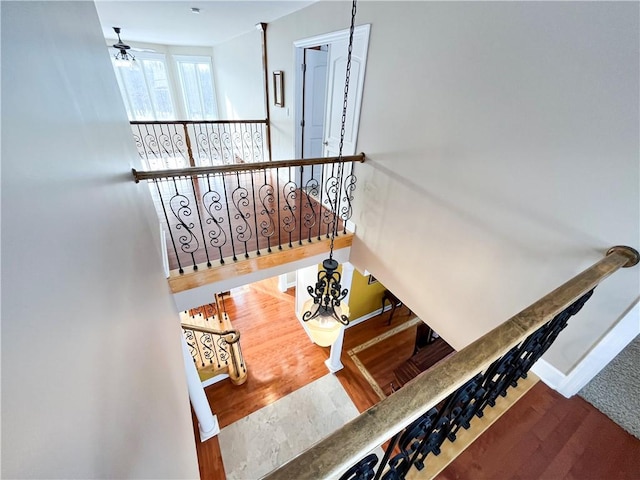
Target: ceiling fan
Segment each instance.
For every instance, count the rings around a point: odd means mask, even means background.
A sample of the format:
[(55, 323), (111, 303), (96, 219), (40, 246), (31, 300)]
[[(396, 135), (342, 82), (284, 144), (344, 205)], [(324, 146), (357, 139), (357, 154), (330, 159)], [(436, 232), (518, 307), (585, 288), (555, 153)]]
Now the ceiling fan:
[(128, 64), (135, 61), (135, 56), (128, 51), (151, 52), (157, 52), (152, 49), (145, 49), (133, 48), (122, 41), (120, 37), (121, 27), (112, 27), (118, 38), (118, 42), (112, 45), (118, 52), (114, 56), (117, 62), (121, 63), (125, 62)]

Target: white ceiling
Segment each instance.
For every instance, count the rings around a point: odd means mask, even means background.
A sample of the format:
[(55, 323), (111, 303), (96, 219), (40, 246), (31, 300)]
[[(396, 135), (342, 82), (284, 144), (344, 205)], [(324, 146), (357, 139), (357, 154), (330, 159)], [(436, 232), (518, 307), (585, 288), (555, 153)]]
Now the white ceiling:
[[(311, 4), (316, 0), (298, 1), (243, 0), (224, 1), (220, 0), (146, 1), (123, 1), (95, 0), (105, 38), (112, 39), (116, 37), (111, 27), (122, 27), (121, 36), (124, 42), (144, 42), (168, 45), (212, 46), (255, 29), (255, 24), (262, 22), (268, 23)], [(191, 13), (191, 7), (201, 8), (200, 14)]]

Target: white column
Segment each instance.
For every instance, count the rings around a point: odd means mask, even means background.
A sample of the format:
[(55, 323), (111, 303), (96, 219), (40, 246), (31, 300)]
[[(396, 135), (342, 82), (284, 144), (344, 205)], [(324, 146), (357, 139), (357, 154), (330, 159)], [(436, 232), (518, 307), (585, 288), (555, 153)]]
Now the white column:
[(341, 362), (340, 359), (341, 356), (345, 329), (346, 328), (342, 327), (339, 335), (335, 342), (331, 345), (330, 357), (325, 362), (325, 364), (331, 373), (335, 373), (345, 367)]
[[(324, 362), (331, 373), (335, 373), (344, 367), (340, 360), (343, 346), (345, 328), (343, 326), (338, 337), (331, 347), (330, 358)], [(343, 288), (347, 288), (348, 292), (345, 298), (342, 302), (343, 304), (348, 305), (350, 296), (354, 269), (354, 266), (348, 262), (342, 263), (342, 273), (341, 284)]]
[(283, 293), (287, 291), (287, 283), (288, 285), (287, 278), (287, 274), (283, 274), (278, 276), (278, 290)]
[(220, 433), (219, 425), (216, 417), (212, 412), (207, 398), (196, 368), (186, 342), (184, 336), (180, 335), (182, 339), (182, 347), (190, 400), (198, 421), (201, 443)]
[(349, 262), (344, 262), (342, 265), (342, 275), (341, 282), (342, 288), (347, 288), (348, 292), (343, 302), (344, 304), (348, 305), (351, 293), (353, 274), (355, 267)]

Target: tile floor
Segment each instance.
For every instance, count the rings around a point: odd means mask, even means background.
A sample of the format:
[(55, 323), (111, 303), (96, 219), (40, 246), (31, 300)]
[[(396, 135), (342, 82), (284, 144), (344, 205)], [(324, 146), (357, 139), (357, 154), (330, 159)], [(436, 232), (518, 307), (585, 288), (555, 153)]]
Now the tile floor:
[(336, 377), (329, 374), (222, 429), (219, 435), (219, 441), (227, 480), (253, 480), (261, 477), (292, 458), (357, 416), (358, 412), (355, 406)]

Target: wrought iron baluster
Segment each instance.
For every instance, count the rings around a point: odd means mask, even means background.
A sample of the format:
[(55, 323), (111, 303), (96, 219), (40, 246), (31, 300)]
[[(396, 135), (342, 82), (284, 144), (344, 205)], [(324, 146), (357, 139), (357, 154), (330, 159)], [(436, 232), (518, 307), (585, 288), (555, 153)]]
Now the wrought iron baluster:
[(325, 182), (325, 171), (326, 165), (320, 165), (321, 176), (320, 185), (319, 199), (318, 218), (318, 232), (317, 241), (321, 240), (321, 230), (323, 221), (322, 221), (324, 188)]
[(452, 442), (456, 440), (457, 433), (461, 427), (466, 429), (470, 428), (470, 420), (474, 417), (480, 406), (485, 393), (483, 386), (484, 378), (482, 374), (478, 374), (455, 392), (448, 409), (448, 416), (450, 420), (449, 431), (446, 437)]
[[(151, 168), (158, 169), (167, 169), (166, 165), (162, 159), (160, 155), (160, 150), (158, 146), (158, 141), (157, 141), (155, 128), (152, 124), (151, 133), (149, 130), (149, 124), (145, 124), (145, 134), (143, 142), (144, 144), (145, 152), (147, 155), (147, 159)], [(160, 157), (162, 165), (158, 166), (156, 160)], [(148, 155), (150, 152), (153, 156), (155, 161), (151, 160)]]
[(283, 227), (288, 236), (289, 241), (287, 246), (292, 247), (292, 232), (295, 231), (296, 225), (296, 220), (295, 215), (296, 207), (295, 203), (296, 199), (296, 184), (292, 181), (291, 168), (287, 166), (289, 173), (288, 180), (283, 187), (283, 191), (282, 192), (285, 203), (283, 209), (286, 213), (283, 217)]
[(210, 174), (207, 174), (207, 180), (208, 190), (203, 196), (203, 205), (209, 216), (206, 220), (207, 224), (212, 226), (212, 229), (208, 232), (209, 242), (211, 246), (218, 249), (220, 263), (224, 265), (224, 260), (222, 251), (222, 247), (226, 244), (227, 236), (222, 226), (224, 220), (223, 216), (219, 216), (218, 213), (223, 209), (220, 194), (212, 189)]
[(203, 166), (206, 165), (211, 165), (210, 159), (207, 159), (207, 152), (210, 151), (209, 140), (208, 136), (205, 134), (203, 134), (202, 128), (202, 124), (193, 124), (191, 127), (194, 133), (193, 135), (195, 140), (198, 163)]
[[(305, 226), (308, 230), (308, 242), (311, 244), (312, 230), (316, 223), (317, 219), (315, 208), (315, 201), (313, 197), (318, 195), (319, 183), (314, 177), (315, 174), (313, 165), (311, 168), (311, 177), (305, 184), (303, 189), (306, 200), (305, 206), (308, 210), (304, 217), (304, 222)], [(300, 234), (300, 245), (302, 245), (302, 234)]]
[(179, 273), (184, 273), (180, 260), (177, 249), (175, 241), (169, 220), (163, 196), (159, 186), (160, 180), (154, 178), (153, 182), (155, 183), (165, 219), (167, 227), (178, 265), (179, 269)]
[(183, 333), (186, 342), (189, 349), (190, 354), (195, 365), (197, 365), (197, 361), (196, 357), (198, 356), (198, 351), (195, 343), (196, 341), (194, 333), (192, 330), (186, 329), (183, 326)]
[(232, 164), (238, 163), (238, 160), (243, 152), (242, 151), (242, 141), (241, 132), (240, 132), (237, 124), (230, 124), (230, 129), (232, 132), (232, 149), (233, 153), (232, 158)]
[(329, 206), (328, 210), (325, 206), (323, 213), (323, 223), (326, 224), (326, 238), (329, 238), (332, 231), (336, 215), (337, 215), (336, 202), (338, 186), (338, 179), (335, 173), (335, 162), (330, 169), (332, 169), (331, 176), (326, 180), (325, 189), (326, 197), (324, 200), (325, 204)]
[(255, 133), (257, 130), (257, 124), (253, 123), (247, 124), (247, 126), (251, 143), (251, 162), (255, 162), (259, 161), (257, 157), (257, 145), (255, 139)]
[(342, 190), (342, 184), (341, 179), (343, 179), (344, 163), (339, 163), (338, 167), (337, 188), (337, 193), (335, 197), (335, 207), (334, 211), (332, 228), (336, 236), (340, 235), (338, 226), (340, 218), (340, 209)]
[[(299, 225), (299, 233), (298, 231), (299, 239), (298, 243), (301, 247), (302, 243), (302, 237), (303, 215), (302, 192), (301, 190), (300, 200), (299, 217), (298, 221)], [(300, 166), (300, 191), (303, 187), (304, 177), (304, 166)]]
[(255, 186), (254, 179), (254, 172), (250, 170), (247, 174), (251, 177), (251, 202), (253, 205), (254, 219), (254, 223), (256, 235), (255, 234), (256, 246), (256, 254), (259, 255), (261, 254), (259, 245), (258, 222), (257, 206)]
[(229, 224), (229, 231), (230, 237), (233, 256), (232, 257), (235, 262), (237, 259), (234, 240), (234, 236), (232, 230), (232, 226), (230, 210), (229, 205), (229, 197), (227, 193), (227, 186), (226, 188), (227, 179), (224, 174), (220, 176), (221, 178), (224, 191), (224, 196), (227, 213), (227, 216)]
[(196, 208), (198, 219), (198, 223), (199, 223), (202, 236), (205, 253), (207, 261), (207, 267), (211, 267), (212, 265), (210, 260), (209, 253), (207, 246), (207, 242), (205, 240), (204, 228), (199, 205), (198, 199), (200, 195), (196, 193), (196, 187), (194, 178), (192, 175), (191, 180), (192, 191), (194, 196), (194, 201)]
[(218, 336), (217, 344), (218, 346), (221, 361), (227, 366), (229, 362), (230, 351), (229, 353), (229, 345), (224, 337), (225, 336)]
[(172, 141), (171, 125), (167, 125), (167, 130), (163, 129), (164, 125), (160, 124), (158, 125), (154, 125), (154, 129), (158, 127), (159, 133), (155, 134), (158, 141), (159, 152), (164, 164), (167, 169), (176, 167), (179, 165), (171, 165), (170, 160), (172, 156), (175, 158), (175, 150), (172, 155), (173, 146)]
[(374, 478), (375, 468), (378, 461), (377, 455), (372, 453), (368, 455), (349, 469), (341, 476), (339, 480), (370, 480)]
[(233, 148), (230, 128), (228, 132), (227, 130), (228, 124), (224, 124), (222, 127), (221, 137), (220, 138), (223, 155), (222, 160), (224, 164), (228, 164), (233, 163)]
[(281, 216), (280, 199), (281, 195), (280, 190), (279, 173), (280, 169), (276, 167), (276, 178), (277, 200), (278, 212), (277, 216), (278, 220), (278, 249), (282, 251), (282, 243), (281, 239), (282, 223)]
[(343, 222), (343, 233), (347, 234), (347, 221), (351, 219), (353, 212), (353, 207), (352, 203), (354, 199), (354, 192), (356, 187), (357, 179), (354, 173), (355, 164), (351, 161), (349, 173), (344, 178), (344, 190), (345, 194), (342, 198), (345, 203), (341, 208), (341, 218)]
[(256, 124), (256, 131), (254, 135), (257, 150), (256, 151), (255, 161), (258, 162), (265, 161), (266, 159), (264, 153), (264, 140), (265, 136), (264, 129), (264, 124)]
[(222, 134), (220, 124), (211, 127), (211, 132), (210, 136), (213, 147), (215, 153), (212, 159), (212, 165), (224, 165), (224, 158), (223, 145)]
[(271, 254), (271, 238), (275, 233), (275, 224), (271, 216), (275, 213), (273, 206), (274, 202), (274, 191), (273, 187), (269, 182), (267, 178), (267, 169), (263, 169), (264, 177), (264, 184), (259, 189), (258, 194), (262, 206), (261, 215), (266, 215), (266, 220), (262, 220), (260, 224), (262, 236), (266, 237), (268, 247), (267, 251)]
[(201, 332), (200, 339), (200, 343), (202, 347), (204, 354), (204, 358), (209, 361), (210, 364), (213, 365), (213, 359), (215, 355), (214, 353), (215, 349), (215, 344), (213, 338), (213, 334), (206, 332)]
[(194, 341), (194, 344), (197, 350), (198, 357), (200, 358), (200, 364), (202, 368), (206, 365), (204, 359), (205, 361), (205, 358), (202, 352), (200, 343), (197, 338), (194, 331), (192, 330), (187, 330), (183, 329), (183, 331), (187, 331), (190, 332), (193, 337)]
[(251, 227), (248, 221), (250, 217), (250, 211), (243, 212), (242, 208), (249, 208), (248, 190), (242, 185), (239, 172), (236, 172), (237, 187), (232, 192), (231, 197), (237, 213), (233, 216), (237, 220), (242, 220), (241, 224), (235, 227), (235, 230), (237, 234), (237, 240), (244, 245), (245, 258), (249, 258), (247, 242), (252, 238), (252, 232)]
[(177, 238), (180, 243), (182, 252), (190, 254), (194, 270), (198, 270), (195, 258), (195, 253), (199, 247), (199, 242), (193, 231), (196, 225), (188, 220), (192, 214), (192, 210), (189, 199), (178, 191), (177, 181), (173, 177), (173, 182), (175, 190), (174, 196), (170, 199), (169, 204), (171, 210), (178, 222), (179, 223), (175, 226), (176, 230), (184, 230), (185, 232)]
[(484, 380), (483, 387), (485, 392), (480, 402), (475, 416), (483, 417), (484, 409), (488, 406), (493, 407), (498, 396), (506, 396), (507, 390), (511, 384), (513, 372), (516, 370), (515, 362), (519, 355), (521, 345), (518, 345), (490, 365), (484, 374)]
[(387, 446), (384, 452), (384, 454), (379, 466), (376, 471), (373, 480), (379, 480), (394, 451), (402, 432), (399, 432), (391, 437)]
[(243, 163), (252, 163), (251, 142), (251, 135), (249, 130), (247, 130), (247, 124), (243, 123), (240, 125), (240, 129), (242, 141)]
[(152, 168), (149, 165), (143, 141), (143, 136), (140, 124), (136, 124), (132, 125), (132, 129), (134, 140), (137, 150), (142, 162), (146, 169)]

